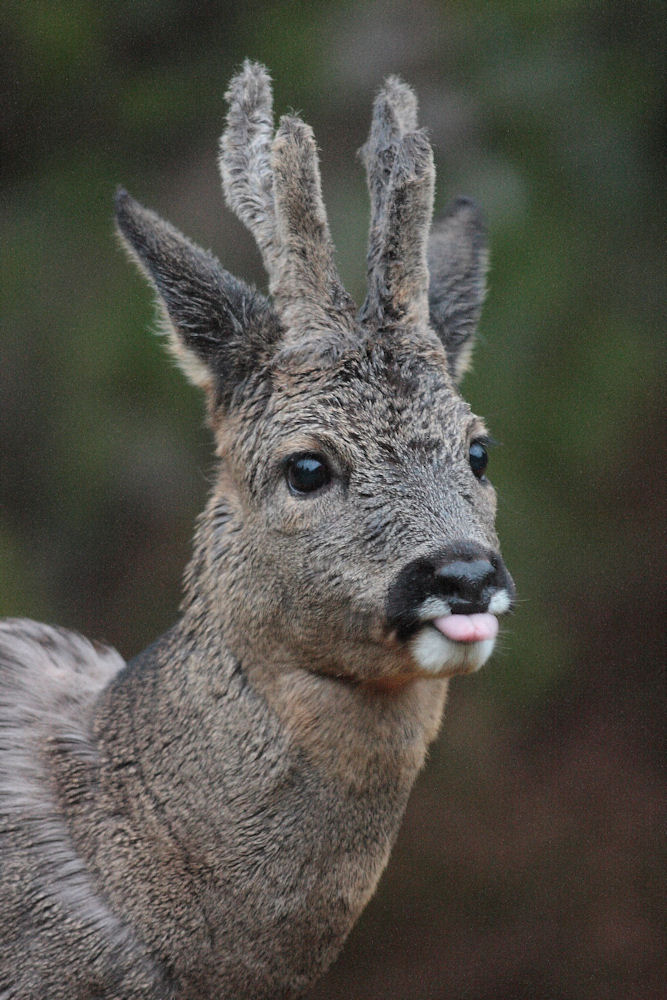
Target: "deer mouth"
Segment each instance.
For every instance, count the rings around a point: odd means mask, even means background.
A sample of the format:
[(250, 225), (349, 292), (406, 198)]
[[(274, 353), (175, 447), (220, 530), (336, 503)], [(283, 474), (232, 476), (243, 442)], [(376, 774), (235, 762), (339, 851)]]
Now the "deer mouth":
[(493, 613), (485, 612), (484, 613), (462, 614), (458, 613), (446, 615), (435, 618), (428, 623), (450, 641), (461, 643), (472, 643), (488, 641), (495, 641), (499, 627), (498, 620)]
[(511, 597), (505, 589), (494, 594), (488, 604), (487, 610), (464, 613), (463, 609), (450, 610), (439, 600), (427, 599), (419, 610), (418, 619), (408, 640), (411, 655), (425, 674), (439, 677), (476, 672), (488, 660), (494, 649), (499, 629), (498, 615), (508, 611), (511, 605)]
[(423, 674), (435, 677), (444, 677), (475, 672), (488, 660), (493, 651), (499, 627), (497, 616), (487, 612), (467, 615), (459, 613), (439, 616), (422, 622), (408, 643), (411, 655)]

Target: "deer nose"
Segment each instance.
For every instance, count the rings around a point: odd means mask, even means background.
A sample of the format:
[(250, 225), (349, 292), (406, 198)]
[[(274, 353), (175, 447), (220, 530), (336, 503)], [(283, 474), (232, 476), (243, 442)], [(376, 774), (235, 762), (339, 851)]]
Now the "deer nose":
[(405, 565), (390, 586), (387, 595), (387, 622), (400, 639), (405, 639), (435, 617), (451, 614), (469, 615), (487, 612), (494, 615), (503, 614), (512, 608), (515, 595), (514, 583), (499, 553), (476, 542), (461, 540), (450, 544), (429, 555), (418, 557)]
[(436, 589), (439, 595), (447, 600), (453, 614), (470, 614), (486, 611), (491, 593), (501, 585), (499, 569), (488, 558), (458, 558), (446, 563), (435, 570)]

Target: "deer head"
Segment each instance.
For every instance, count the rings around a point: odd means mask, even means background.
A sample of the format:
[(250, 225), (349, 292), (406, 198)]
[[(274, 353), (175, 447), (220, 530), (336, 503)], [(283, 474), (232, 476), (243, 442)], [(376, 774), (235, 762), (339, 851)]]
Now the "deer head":
[(417, 127), (416, 99), (398, 78), (389, 78), (376, 99), (369, 138), (362, 151), (371, 199), (367, 297), (358, 311), (339, 279), (322, 195), (316, 149), (311, 129), (297, 117), (284, 115), (274, 133), (270, 80), (264, 67), (247, 62), (229, 86), (227, 127), (221, 140), (220, 165), (226, 202), (254, 235), (269, 277), (268, 298), (224, 270), (217, 261), (122, 191), (117, 196), (117, 223), (129, 249), (156, 288), (170, 347), (189, 378), (204, 390), (218, 454), (216, 482), (196, 535), (194, 555), (186, 576), (185, 620), (199, 623), (210, 645), (223, 642), (244, 663), (261, 664), (264, 671), (302, 670), (380, 686), (477, 669), (493, 650), (498, 615), (511, 606), (514, 587), (500, 557), (494, 527), (495, 493), (485, 474), (487, 431), (459, 393), (458, 383), (467, 365), (484, 294), (486, 266), (485, 233), (474, 204), (459, 199), (431, 230), (434, 184), (433, 156), (425, 132)]

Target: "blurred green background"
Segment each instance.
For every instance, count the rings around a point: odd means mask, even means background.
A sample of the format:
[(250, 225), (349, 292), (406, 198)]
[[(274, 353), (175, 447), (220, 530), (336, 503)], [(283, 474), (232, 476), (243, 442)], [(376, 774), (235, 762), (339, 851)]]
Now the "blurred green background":
[(215, 162), (228, 78), (246, 55), (266, 62), (274, 77), (277, 112), (296, 106), (313, 126), (320, 145), (325, 196), (343, 280), (362, 299), (368, 199), (356, 151), (365, 138), (373, 95), (385, 75), (398, 72), (416, 88), (439, 168), (438, 208), (456, 193), (474, 196), (487, 211), (492, 243), (490, 292), (466, 394), (505, 446), (492, 454), (492, 477), (500, 493), (499, 532), (522, 599), (497, 656), (479, 675), (453, 682), (444, 730), (418, 783), (388, 871), (341, 957), (311, 998), (493, 1000), (594, 1000), (661, 997), (662, 823), (659, 736), (664, 700), (664, 426), (661, 388), (664, 281), (665, 8), (658, 0), (527, 2), (264, 2), (236, 5), (178, 0), (14, 0), (1, 7), (2, 323), (0, 377), (0, 613), (25, 615), (74, 627), (133, 655), (174, 621), (194, 518), (206, 495), (213, 453), (197, 392), (185, 385), (153, 335), (151, 295), (115, 245), (111, 219), (111, 197), (118, 182), (217, 255), (228, 269), (262, 286), (265, 281), (252, 240), (222, 205)]

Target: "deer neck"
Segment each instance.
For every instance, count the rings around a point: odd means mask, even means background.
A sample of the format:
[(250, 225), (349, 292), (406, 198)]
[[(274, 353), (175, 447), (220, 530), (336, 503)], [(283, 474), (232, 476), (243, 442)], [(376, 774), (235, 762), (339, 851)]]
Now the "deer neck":
[[(131, 768), (132, 760), (149, 763), (151, 778), (171, 790), (182, 765), (181, 756), (199, 761), (210, 792), (212, 781), (229, 758), (237, 753), (239, 772), (255, 772), (249, 761), (253, 754), (299, 759), (301, 768), (314, 770), (320, 781), (371, 793), (377, 780), (384, 786), (390, 777), (395, 787), (410, 786), (439, 727), (447, 691), (446, 680), (416, 680), (400, 688), (374, 689), (310, 671), (305, 664), (273, 662), (269, 665), (232, 652), (223, 638), (224, 626), (202, 630), (190, 611), (167, 633), (136, 657), (102, 694), (97, 706), (94, 727), (97, 742), (115, 766)], [(254, 780), (261, 781), (262, 773), (257, 771)]]
[[(400, 691), (382, 695), (297, 669), (269, 675), (255, 664), (241, 664), (217, 638), (203, 645), (187, 613), (178, 625), (121, 671), (99, 699), (92, 726), (97, 760), (87, 795), (81, 797), (72, 822), (92, 868), (104, 873), (105, 891), (156, 952), (164, 948), (176, 961), (179, 981), (192, 997), (226, 989), (225, 995), (290, 996), (306, 987), (331, 961), (372, 892), (385, 865), (416, 773), (439, 722), (445, 695), (445, 682), (418, 682)], [(271, 954), (257, 959), (257, 971), (238, 959), (239, 951), (255, 955), (257, 939), (274, 941)], [(267, 905), (266, 880), (278, 888)]]

